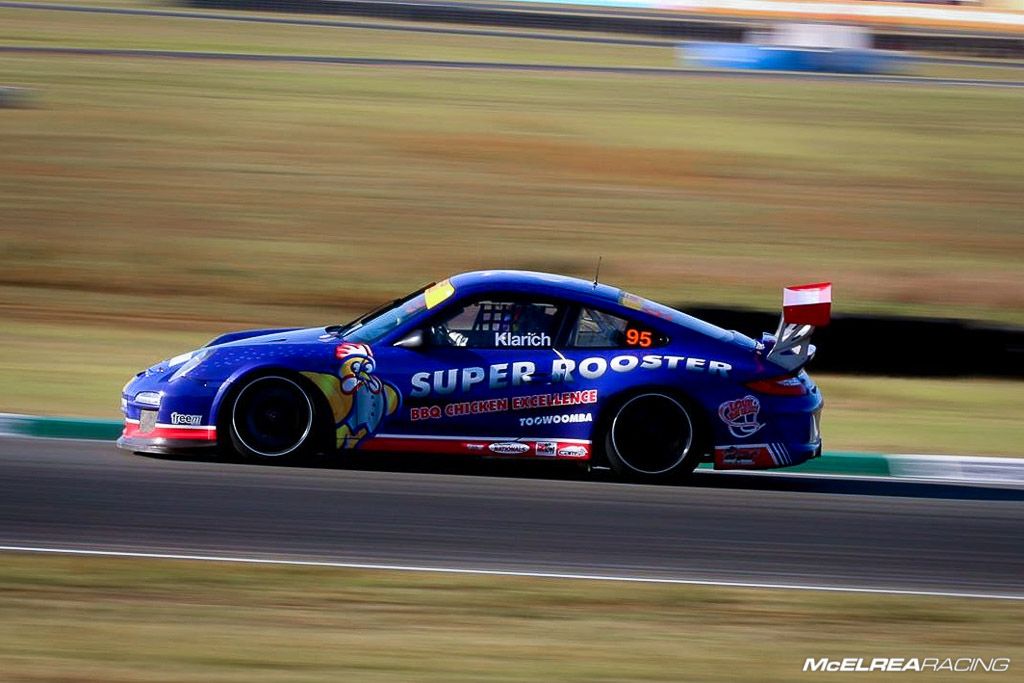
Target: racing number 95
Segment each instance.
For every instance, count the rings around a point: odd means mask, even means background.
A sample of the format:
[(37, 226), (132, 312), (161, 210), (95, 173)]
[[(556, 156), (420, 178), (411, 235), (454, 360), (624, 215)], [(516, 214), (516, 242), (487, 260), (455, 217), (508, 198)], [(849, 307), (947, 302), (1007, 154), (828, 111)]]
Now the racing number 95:
[(626, 342), (628, 346), (634, 346), (642, 348), (647, 348), (653, 345), (652, 335), (650, 331), (643, 331), (632, 328), (628, 328), (626, 331)]

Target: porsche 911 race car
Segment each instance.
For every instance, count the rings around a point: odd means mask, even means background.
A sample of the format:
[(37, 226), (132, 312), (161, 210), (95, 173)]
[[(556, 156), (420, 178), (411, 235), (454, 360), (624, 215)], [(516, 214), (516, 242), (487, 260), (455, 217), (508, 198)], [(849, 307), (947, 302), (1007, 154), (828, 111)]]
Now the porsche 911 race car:
[(779, 330), (758, 340), (711, 325), (674, 309), (603, 284), (549, 274), (514, 271), (485, 271), (461, 274), (427, 286), (343, 325), (300, 329), (261, 329), (224, 334), (201, 348), (159, 363), (133, 377), (123, 389), (124, 431), (117, 445), (133, 451), (162, 453), (201, 447), (219, 448), (261, 461), (292, 459), (316, 452), (383, 451), (579, 461), (610, 468), (625, 478), (653, 480), (684, 476), (706, 459), (720, 469), (759, 469), (791, 466), (820, 455), (821, 392), (802, 368), (815, 353), (808, 340), (815, 326), (828, 324), (832, 289), (828, 283), (786, 288)]

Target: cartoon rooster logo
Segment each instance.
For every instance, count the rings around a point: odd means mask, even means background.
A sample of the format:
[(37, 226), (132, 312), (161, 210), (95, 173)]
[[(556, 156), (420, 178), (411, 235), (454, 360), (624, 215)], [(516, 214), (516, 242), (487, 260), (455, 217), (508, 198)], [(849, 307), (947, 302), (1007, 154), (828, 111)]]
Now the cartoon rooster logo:
[(337, 376), (323, 373), (303, 373), (317, 384), (324, 392), (330, 402), (334, 417), (338, 448), (354, 448), (366, 438), (373, 435), (384, 418), (399, 409), (401, 397), (397, 389), (374, 375), (375, 363), (372, 350), (368, 345), (360, 343), (343, 343), (336, 348), (336, 356), (342, 362)]

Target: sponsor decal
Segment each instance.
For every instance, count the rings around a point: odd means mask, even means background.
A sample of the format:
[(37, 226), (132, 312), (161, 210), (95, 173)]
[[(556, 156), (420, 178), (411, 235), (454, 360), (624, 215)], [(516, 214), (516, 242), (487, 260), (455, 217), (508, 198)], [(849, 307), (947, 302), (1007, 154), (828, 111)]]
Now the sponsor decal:
[(497, 347), (548, 347), (552, 344), (550, 336), (544, 333), (534, 333), (516, 334), (509, 332), (494, 332), (494, 345)]
[(431, 309), (451, 297), (454, 293), (454, 287), (448, 278), (428, 288), (424, 293), (424, 300), (427, 309)]
[(644, 299), (636, 295), (622, 291), (620, 293), (618, 301), (621, 306), (635, 310), (640, 311), (644, 309)]
[(414, 407), (410, 408), (409, 417), (410, 421), (419, 421), (433, 419), (440, 419), (443, 415), (443, 410), (441, 406), (437, 405), (430, 405), (432, 406)]
[(341, 363), (337, 375), (309, 372), (301, 373), (320, 387), (330, 403), (334, 418), (337, 448), (354, 448), (376, 433), (385, 417), (394, 413), (400, 408), (402, 397), (398, 389), (374, 375), (376, 364), (371, 347), (362, 343), (346, 343), (338, 345), (335, 354)]
[(756, 464), (757, 458), (762, 452), (762, 448), (752, 448), (736, 447), (735, 446), (726, 448), (722, 454), (722, 464), (739, 466)]
[[(591, 441), (586, 440), (545, 436), (521, 439), (496, 437), (492, 444), (489, 437), (480, 437), (469, 435), (401, 434), (379, 433), (365, 444), (364, 450), (402, 452), (417, 451), (431, 453), (459, 454), (468, 452), (486, 456), (488, 450), (497, 455), (508, 456), (529, 456), (536, 453), (539, 443), (540, 455), (546, 457), (557, 456), (584, 459), (590, 456)], [(550, 452), (551, 447), (544, 443), (554, 444), (555, 453)]]
[(720, 419), (727, 425), (730, 432), (735, 438), (746, 438), (752, 436), (766, 425), (758, 422), (758, 417), (760, 409), (760, 402), (755, 396), (747, 395), (745, 397), (720, 404), (718, 411)]
[(185, 414), (174, 412), (172, 412), (170, 416), (172, 426), (175, 425), (200, 426), (202, 422), (202, 415), (194, 414)]
[(549, 415), (519, 418), (519, 423), (521, 427), (526, 427), (542, 425), (593, 422), (592, 413), (576, 413), (574, 414), (567, 414)]
[(554, 407), (564, 407), (597, 403), (599, 392), (595, 389), (586, 390), (515, 397), (512, 400), (512, 410), (527, 410)]
[(488, 446), (489, 450), (497, 454), (509, 455), (516, 454), (521, 454), (529, 451), (531, 447), (527, 444), (519, 442), (500, 442), (498, 443), (493, 443)]
[(457, 391), (468, 392), (478, 385), (485, 383), (491, 390), (523, 385), (526, 376), (536, 371), (535, 363), (526, 361), (519, 362), (493, 364), (487, 369), (480, 367), (454, 368), (450, 369), (415, 373), (411, 379), (412, 388), (410, 392), (411, 396), (417, 398), (433, 394), (446, 395)]
[[(549, 376), (552, 383), (571, 383), (579, 378), (585, 380), (596, 380), (608, 372), (625, 373), (641, 370), (681, 370), (727, 378), (732, 368), (730, 363), (686, 356), (654, 354), (639, 355), (633, 354), (623, 354), (607, 358), (601, 356), (587, 357), (578, 361), (567, 358), (552, 359)], [(433, 395), (446, 395), (458, 392), (468, 392), (479, 386), (486, 386), (492, 390), (522, 386), (537, 372), (536, 363), (529, 361), (517, 361), (509, 363), (499, 363), (484, 367), (470, 367), (418, 372), (412, 376), (410, 396), (417, 398)]]
[(714, 460), (716, 469), (724, 469), (744, 467), (749, 468), (767, 468), (784, 467), (794, 464), (793, 458), (790, 454), (787, 446), (780, 442), (770, 442), (768, 443), (719, 445), (715, 447)]
[[(125, 420), (122, 435), (127, 438), (143, 437), (149, 439), (165, 439), (177, 441), (208, 442), (217, 440), (216, 428), (212, 426), (176, 425), (156, 423), (155, 411), (143, 411), (139, 420), (129, 418)], [(154, 412), (154, 417), (149, 420), (145, 417), (147, 412)]]
[(550, 408), (555, 408), (597, 403), (599, 392), (595, 389), (587, 390), (534, 395), (521, 397), (488, 399), (450, 403), (443, 405), (414, 406), (409, 408), (409, 419), (413, 422), (475, 415), (501, 412)]
[(484, 413), (491, 413), (508, 411), (509, 403), (508, 398), (497, 398), (495, 399), (450, 403), (444, 407), (444, 414), (448, 417), (454, 417)]
[(505, 398), (490, 399), (451, 403), (443, 406), (437, 405), (410, 408), (410, 421), (418, 421), (432, 419), (439, 419), (443, 417), (456, 417), (489, 413), (503, 412), (509, 410), (509, 400)]
[(566, 445), (557, 450), (557, 457), (576, 458), (585, 458), (589, 456), (589, 451), (587, 447), (582, 445)]
[(534, 444), (534, 451), (537, 456), (550, 457), (556, 456), (557, 450), (557, 443), (550, 441), (539, 441)]

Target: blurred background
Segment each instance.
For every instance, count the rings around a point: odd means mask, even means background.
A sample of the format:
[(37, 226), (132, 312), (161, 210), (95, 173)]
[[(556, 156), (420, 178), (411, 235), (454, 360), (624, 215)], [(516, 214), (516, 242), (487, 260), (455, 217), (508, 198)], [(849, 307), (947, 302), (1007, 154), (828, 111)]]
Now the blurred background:
[[(1021, 327), (1024, 321), (1024, 7), (1020, 0), (932, 3), (611, 0), (599, 3), (313, 0), (61, 0), (0, 3), (0, 412), (117, 419), (120, 386), (138, 369), (239, 328), (331, 324), (457, 271), (517, 267), (591, 278), (601, 257), (601, 280), (755, 335), (774, 328), (784, 284), (833, 281), (835, 324), (819, 336), (819, 357), (810, 367), (826, 398), (825, 451), (1021, 456), (1024, 439)], [(0, 574), (0, 678), (7, 680), (339, 680), (530, 680), (678, 680), (682, 670), (706, 680), (792, 680), (804, 656), (911, 652), (1020, 656), (1024, 619), (1012, 603), (653, 586), (259, 567), (5, 555)], [(108, 520), (118, 505), (71, 489), (69, 497)], [(990, 541), (1011, 563), (1021, 545), (1001, 536)], [(171, 465), (140, 460), (148, 473)]]
[[(834, 280), (838, 314), (955, 318), (1006, 327), (1024, 323), (1024, 102), (1020, 15), (1005, 3), (957, 8), (905, 3), (901, 21), (834, 15), (839, 5), (810, 4), (799, 20), (858, 22), (871, 42), (902, 47), (882, 75), (781, 74), (707, 69), (685, 58), (690, 41), (755, 41), (794, 17), (774, 14), (770, 0), (724, 18), (712, 2), (674, 11), (649, 10), (634, 2), (601, 9), (571, 5), (428, 3), (237, 1), (77, 0), (54, 8), (7, 2), (0, 9), (0, 208), (0, 384), (0, 411), (116, 418), (118, 389), (134, 370), (238, 327), (329, 324), (452, 272), (481, 268), (524, 268), (589, 277), (602, 256), (602, 280), (688, 310), (778, 310), (780, 286), (805, 281)], [(831, 447), (1009, 454), (1021, 443), (1022, 391), (996, 379), (887, 381), (825, 376)], [(1005, 342), (994, 355), (939, 332), (918, 337), (950, 375), (979, 374), (969, 359), (1004, 359)], [(835, 337), (858, 343), (832, 359), (893, 342), (854, 327)], [(999, 360), (983, 374), (1020, 376), (1012, 361)]]

